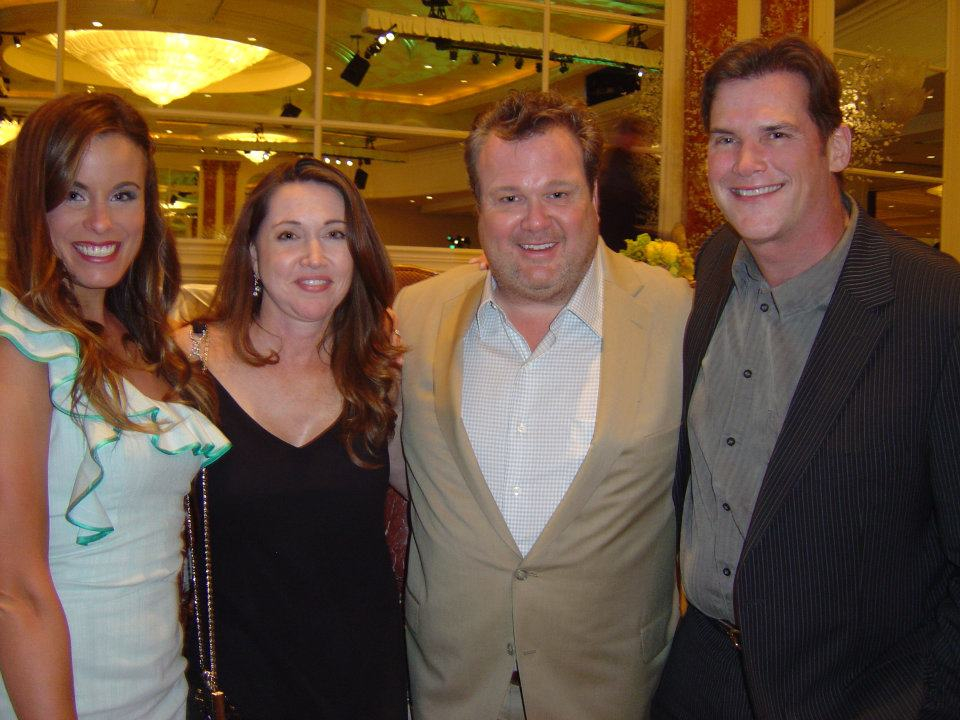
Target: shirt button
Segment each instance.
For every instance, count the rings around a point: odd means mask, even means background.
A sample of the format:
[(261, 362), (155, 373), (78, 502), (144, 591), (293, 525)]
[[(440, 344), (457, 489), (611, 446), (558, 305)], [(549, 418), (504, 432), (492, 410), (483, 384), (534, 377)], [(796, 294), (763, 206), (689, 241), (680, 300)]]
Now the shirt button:
[(528, 575), (527, 571), (522, 569), (518, 569), (515, 573), (515, 578), (519, 581), (523, 581), (527, 579)]
[(762, 312), (767, 312), (769, 309), (769, 305), (766, 303), (761, 303), (759, 307)]
[(722, 505), (723, 510), (728, 511), (728, 513), (731, 509), (729, 504), (725, 502)]
[(729, 577), (731, 574), (731, 570), (728, 568), (723, 568), (722, 572), (724, 576), (725, 576)]
[(745, 369), (742, 374), (743, 374), (743, 377), (748, 379), (752, 377), (752, 371), (749, 369)]
[(508, 643), (506, 647), (506, 648), (508, 655), (513, 656), (515, 653), (515, 649), (513, 643)]
[(732, 447), (736, 444), (736, 440), (732, 437), (728, 437), (727, 439), (726, 437), (726, 443), (727, 445)]
[(524, 423), (520, 423), (517, 427), (517, 432), (522, 433), (526, 432), (527, 427)]
[(513, 486), (512, 491), (515, 496), (519, 496), (522, 489), (518, 486)]

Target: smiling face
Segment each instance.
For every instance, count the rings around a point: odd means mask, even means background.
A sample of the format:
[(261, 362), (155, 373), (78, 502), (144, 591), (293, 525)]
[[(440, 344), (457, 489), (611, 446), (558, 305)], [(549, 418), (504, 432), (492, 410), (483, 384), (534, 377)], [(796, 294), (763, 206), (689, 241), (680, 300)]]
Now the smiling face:
[(710, 135), (707, 159), (709, 184), (714, 198), (727, 219), (752, 250), (767, 243), (778, 243), (780, 247), (796, 249), (808, 244), (832, 246), (838, 239), (837, 222), (842, 231), (844, 215), (834, 174), (844, 169), (850, 157), (850, 133), (845, 126), (838, 127), (824, 142), (808, 112), (808, 86), (798, 73), (775, 72), (753, 78), (728, 80), (719, 85), (710, 111)]
[(106, 290), (118, 284), (130, 268), (142, 245), (145, 216), (144, 191), (146, 172), (146, 159), (142, 151), (127, 137), (117, 134), (104, 134), (93, 137), (80, 160), (76, 176), (63, 201), (47, 213), (46, 219), (54, 251), (65, 267), (74, 292), (86, 317), (94, 318), (102, 307)]
[(531, 302), (561, 306), (572, 296), (589, 266), (596, 250), (598, 239), (598, 220), (595, 190), (586, 181), (581, 147), (572, 133), (565, 129), (554, 127), (541, 134), (511, 143), (491, 135), (479, 152), (477, 166), (479, 185), (479, 235), (497, 285), (498, 298), (506, 302)]
[(326, 328), (330, 318), (350, 289), (354, 266), (350, 250), (349, 230), (345, 217), (345, 203), (339, 192), (329, 185), (313, 182), (295, 182), (282, 185), (274, 191), (268, 202), (268, 209), (250, 249), (255, 271), (260, 275), (263, 285), (263, 295), (259, 316), (261, 323), (269, 327), (278, 328), (290, 322), (316, 324), (322, 330)]

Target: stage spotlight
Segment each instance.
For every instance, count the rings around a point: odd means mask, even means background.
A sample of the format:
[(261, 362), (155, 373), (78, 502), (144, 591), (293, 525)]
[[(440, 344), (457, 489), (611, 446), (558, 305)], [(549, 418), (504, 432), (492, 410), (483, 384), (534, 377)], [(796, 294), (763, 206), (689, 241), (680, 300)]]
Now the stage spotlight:
[(491, 64), (495, 67), (499, 66), (500, 65), (502, 61), (501, 57), (499, 53), (495, 53), (494, 57), (491, 62)]
[(542, 61), (537, 61), (535, 67), (537, 73), (541, 73), (543, 68)]
[(281, 117), (296, 118), (302, 113), (302, 109), (288, 100), (282, 107), (280, 115)]
[(471, 57), (471, 63), (477, 66), (480, 62), (480, 56), (478, 52), (474, 52)]
[(14, 46), (17, 48), (21, 48), (21, 39), (20, 37), (15, 35), (14, 38)]
[(569, 69), (565, 60), (561, 60), (559, 70), (560, 74), (568, 72)]
[(368, 174), (362, 167), (358, 167), (354, 175), (354, 183), (359, 190), (363, 190), (367, 184)]
[(340, 75), (340, 78), (359, 88), (370, 66), (369, 60), (355, 53)]
[(522, 57), (516, 57), (514, 61), (514, 65), (515, 69), (519, 70), (523, 68), (524, 62), (524, 58)]
[(457, 61), (458, 59), (458, 50), (456, 49), (450, 49), (449, 52), (449, 57), (450, 61)]
[(451, 5), (450, 4), (449, 0), (422, 0), (423, 5), (429, 8), (429, 18), (446, 20), (446, 7)]

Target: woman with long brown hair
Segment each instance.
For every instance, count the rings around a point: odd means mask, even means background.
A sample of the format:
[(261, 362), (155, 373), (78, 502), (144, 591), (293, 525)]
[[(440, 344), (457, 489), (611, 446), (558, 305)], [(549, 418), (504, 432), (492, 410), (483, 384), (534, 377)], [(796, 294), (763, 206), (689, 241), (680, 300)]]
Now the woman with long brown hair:
[(399, 350), (394, 345), (388, 307), (394, 292), (393, 270), (358, 190), (342, 173), (310, 157), (272, 169), (251, 192), (234, 228), (207, 324), (184, 328), (177, 341), (200, 358), (217, 384), (221, 428), (235, 445), (229, 456), (209, 472), (209, 499), (219, 684), (245, 720), (287, 717), (380, 720), (405, 719), (405, 670), (400, 613), (384, 535), (383, 508), (390, 467), (386, 447), (397, 417), (394, 408)]
[(161, 219), (152, 144), (144, 119), (117, 95), (82, 93), (54, 99), (30, 114), (16, 142), (8, 198), (9, 292), (0, 289), (0, 413), (5, 419), (0, 441), (0, 671), (5, 689), (0, 689), (0, 717), (176, 720), (184, 717), (186, 693), (178, 616), (177, 575), (181, 565), (182, 498), (199, 467), (217, 459), (230, 445), (205, 416), (215, 401), (208, 384), (196, 375), (168, 333), (167, 317), (179, 288), (179, 268), (171, 238)]

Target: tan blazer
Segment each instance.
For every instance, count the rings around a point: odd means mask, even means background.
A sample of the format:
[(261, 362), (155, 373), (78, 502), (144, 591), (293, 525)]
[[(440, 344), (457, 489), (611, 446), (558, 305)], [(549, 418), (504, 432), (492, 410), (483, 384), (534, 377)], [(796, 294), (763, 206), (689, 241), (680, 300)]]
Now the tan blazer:
[(403, 340), (410, 349), (404, 361), (402, 437), (410, 484), (412, 529), (406, 600), (409, 660), (416, 720), (496, 720), (516, 664), (519, 669), (528, 720), (605, 720), (646, 717), (676, 622), (674, 512), (670, 495), (680, 419), (682, 333), (692, 297), (688, 285), (665, 272), (602, 250), (604, 277), (603, 340), (599, 399), (594, 440), (576, 477), (526, 559), (521, 556), (479, 468), (461, 419), (462, 339), (475, 316), (486, 274), (473, 267), (458, 268), (403, 290), (396, 303)]

